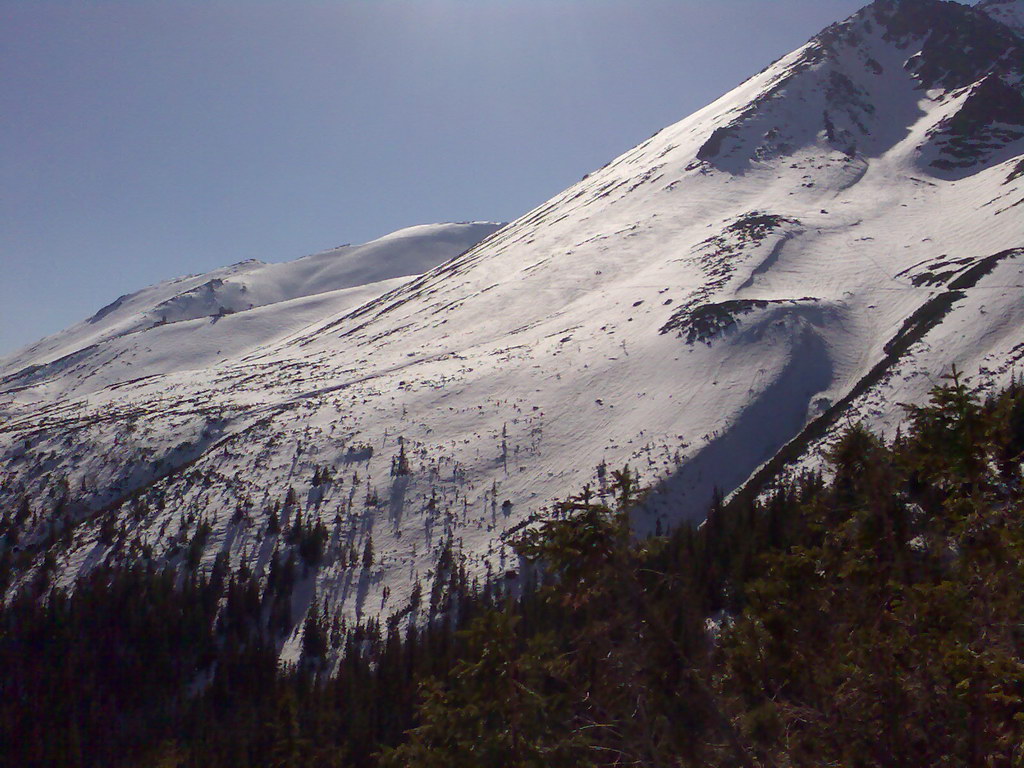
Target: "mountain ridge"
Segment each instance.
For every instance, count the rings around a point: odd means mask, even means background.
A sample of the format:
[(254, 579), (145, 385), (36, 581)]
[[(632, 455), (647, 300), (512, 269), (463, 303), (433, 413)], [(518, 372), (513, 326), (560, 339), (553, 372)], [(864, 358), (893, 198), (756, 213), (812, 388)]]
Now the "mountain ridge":
[[(243, 319), (247, 326), (258, 322), (256, 315), (270, 315), (272, 319), (247, 342), (255, 348), (299, 325), (276, 316), (285, 306), (308, 321), (362, 303), (425, 270), (460, 253), (500, 228), (500, 224), (476, 222), (472, 223), (421, 225), (405, 228), (358, 246), (347, 245), (287, 262), (266, 263), (250, 259), (205, 273), (175, 278), (120, 297), (84, 321), (0, 360), (0, 383), (23, 383), (66, 361), (88, 359), (120, 337), (149, 331), (170, 332), (178, 337), (202, 335), (202, 326), (241, 312), (254, 312)], [(195, 368), (209, 362), (192, 343)], [(163, 327), (198, 320), (184, 333)], [(174, 341), (162, 341), (164, 347), (173, 346)], [(116, 383), (116, 376), (105, 383)]]

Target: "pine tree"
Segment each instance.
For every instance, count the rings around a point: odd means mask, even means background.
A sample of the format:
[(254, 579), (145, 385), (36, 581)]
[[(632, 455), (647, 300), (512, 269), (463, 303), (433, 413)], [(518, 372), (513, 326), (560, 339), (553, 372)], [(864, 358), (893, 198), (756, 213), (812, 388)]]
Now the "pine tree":
[(364, 569), (368, 569), (372, 567), (374, 560), (374, 550), (372, 534), (368, 535), (363, 549), (362, 558), (362, 565)]

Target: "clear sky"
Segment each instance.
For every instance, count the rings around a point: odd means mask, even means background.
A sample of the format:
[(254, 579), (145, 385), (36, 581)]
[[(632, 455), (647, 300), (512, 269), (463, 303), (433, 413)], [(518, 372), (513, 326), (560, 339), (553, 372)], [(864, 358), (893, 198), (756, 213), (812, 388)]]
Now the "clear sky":
[(178, 0), (0, 0), (0, 356), (82, 319), (118, 296), (151, 283), (252, 258), (280, 262), (349, 242), (363, 242), (404, 226), (439, 221), (512, 220), (655, 132), (697, 110), (867, 0)]

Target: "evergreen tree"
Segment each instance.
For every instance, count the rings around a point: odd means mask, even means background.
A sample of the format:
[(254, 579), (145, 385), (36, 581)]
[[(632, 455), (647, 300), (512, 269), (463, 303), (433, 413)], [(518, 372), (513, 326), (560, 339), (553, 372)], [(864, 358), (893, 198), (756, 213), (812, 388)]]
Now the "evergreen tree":
[(369, 569), (374, 564), (374, 550), (372, 534), (367, 536), (362, 555), (362, 567), (365, 569)]

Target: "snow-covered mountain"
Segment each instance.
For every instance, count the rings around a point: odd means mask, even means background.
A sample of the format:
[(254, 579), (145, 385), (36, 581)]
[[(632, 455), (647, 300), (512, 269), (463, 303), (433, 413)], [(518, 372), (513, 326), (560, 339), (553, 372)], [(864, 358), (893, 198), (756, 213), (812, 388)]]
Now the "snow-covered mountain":
[(316, 321), (342, 313), (399, 286), (410, 278), (464, 252), (501, 226), (497, 224), (476, 222), (455, 224), (423, 225), (403, 229), (359, 246), (345, 246), (288, 262), (267, 264), (253, 259), (207, 273), (169, 280), (115, 300), (88, 319), (0, 361), (0, 382), (19, 387), (54, 382), (53, 390), (64, 396), (100, 389), (133, 378), (197, 369), (256, 350)]
[[(471, 569), (510, 567), (500, 538), (555, 499), (605, 482), (605, 471), (628, 463), (654, 491), (636, 522), (641, 530), (702, 515), (716, 488), (728, 492), (815, 447), (845, 414), (887, 428), (900, 416), (899, 402), (923, 400), (936, 374), (955, 364), (983, 387), (1007, 382), (1024, 353), (1024, 44), (1018, 27), (1024, 0), (989, 0), (976, 7), (935, 0), (877, 0), (695, 114), (664, 130), (460, 255), (368, 301), (318, 305), (308, 286), (244, 264), (188, 282), (151, 288), (4, 363), (0, 400), (3, 503), (12, 509), (24, 495), (39, 514), (21, 542), (43, 542), (53, 516), (84, 521), (59, 545), (58, 570), (64, 580), (106, 558), (175, 558), (204, 522), (203, 563), (223, 552), (261, 573), (284, 540), (266, 529), (269, 514), (324, 521), (331, 533), (327, 557), (295, 595), (297, 616), (314, 596), (357, 616), (395, 613), (407, 605), (414, 584), (429, 577), (444, 543), (453, 540)], [(290, 323), (233, 346), (226, 338), (263, 319), (261, 311), (298, 302)], [(369, 569), (340, 557), (370, 540), (377, 556)], [(297, 650), (299, 629), (283, 648), (286, 658)], [(201, 335), (233, 323), (215, 343)], [(113, 519), (118, 536), (99, 537)]]

